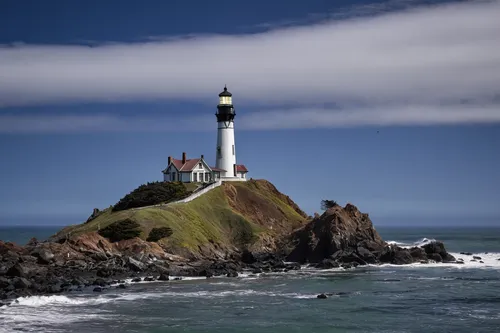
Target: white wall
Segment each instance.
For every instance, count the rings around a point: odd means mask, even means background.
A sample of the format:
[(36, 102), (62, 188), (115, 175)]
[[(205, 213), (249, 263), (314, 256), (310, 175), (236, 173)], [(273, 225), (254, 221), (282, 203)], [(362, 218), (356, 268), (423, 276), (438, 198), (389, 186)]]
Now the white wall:
[[(234, 133), (234, 122), (227, 123), (223, 122), (218, 122), (217, 147), (221, 148), (220, 154), (216, 149), (216, 167), (222, 169), (226, 170), (228, 172), (221, 172), (221, 177), (234, 177), (234, 164), (236, 164), (236, 151)], [(234, 154), (232, 153), (234, 148)]]

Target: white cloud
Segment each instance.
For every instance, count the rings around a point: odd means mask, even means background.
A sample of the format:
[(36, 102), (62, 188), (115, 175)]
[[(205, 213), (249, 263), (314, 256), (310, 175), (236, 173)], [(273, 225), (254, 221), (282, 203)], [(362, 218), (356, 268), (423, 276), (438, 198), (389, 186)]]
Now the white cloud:
[[(60, 103), (174, 99), (196, 99), (216, 104), (216, 95), (226, 82), (234, 95), (236, 105), (261, 105), (263, 109), (272, 107), (269, 124), (259, 124), (256, 114), (239, 113), (242, 126), (249, 128), (311, 126), (310, 118), (315, 126), (351, 126), (371, 124), (391, 125), (478, 122), (499, 122), (500, 107), (494, 101), (500, 93), (500, 2), (496, 1), (472, 1), (352, 19), (274, 30), (258, 34), (223, 36), (198, 36), (129, 44), (106, 44), (98, 46), (25, 45), (0, 48), (0, 107)], [(1, 121), (34, 126), (40, 129), (55, 128), (57, 120), (69, 130), (67, 118), (60, 116), (35, 120), (17, 116), (3, 116)], [(119, 119), (115, 116), (83, 116), (76, 128), (93, 130), (121, 121), (120, 129), (129, 126), (130, 119)], [(280, 105), (294, 105), (298, 108), (291, 112), (279, 111)], [(475, 100), (473, 106), (462, 106), (461, 99)], [(343, 111), (324, 109), (333, 102)], [(134, 124), (135, 128), (147, 126), (148, 116), (144, 116), (143, 124)]]

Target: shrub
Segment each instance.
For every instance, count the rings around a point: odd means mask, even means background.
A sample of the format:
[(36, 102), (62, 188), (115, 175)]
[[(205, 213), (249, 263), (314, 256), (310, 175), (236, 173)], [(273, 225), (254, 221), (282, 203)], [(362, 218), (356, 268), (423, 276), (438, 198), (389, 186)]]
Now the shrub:
[(139, 236), (141, 232), (139, 223), (129, 219), (124, 219), (126, 220), (116, 222), (111, 224), (105, 228), (99, 231), (99, 234), (104, 237), (109, 239), (112, 242), (116, 242), (122, 240), (130, 239)]
[(190, 195), (190, 193), (181, 182), (151, 182), (140, 186), (125, 196), (113, 207), (112, 211), (119, 211), (128, 209), (153, 205), (162, 203), (166, 203), (182, 199)]
[(158, 228), (153, 228), (150, 232), (148, 236), (147, 241), (152, 242), (156, 242), (163, 238), (171, 236), (173, 233), (172, 229), (169, 227), (162, 227)]
[(326, 210), (333, 207), (338, 206), (337, 202), (332, 200), (322, 200), (321, 203), (321, 208), (322, 210)]

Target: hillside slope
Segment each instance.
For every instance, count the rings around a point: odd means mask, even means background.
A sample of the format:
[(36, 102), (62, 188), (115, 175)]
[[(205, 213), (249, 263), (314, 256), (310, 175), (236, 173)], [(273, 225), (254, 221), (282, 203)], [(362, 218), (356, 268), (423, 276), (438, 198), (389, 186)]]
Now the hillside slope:
[(68, 227), (62, 230), (51, 239), (72, 238), (81, 234), (100, 230), (115, 222), (129, 219), (139, 223), (141, 231), (140, 238), (146, 239), (152, 229), (160, 227), (170, 227), (173, 232), (171, 236), (162, 239), (158, 242), (167, 252), (189, 258), (208, 257), (212, 258), (223, 257), (237, 249), (264, 250), (274, 250), (276, 246), (275, 241), (284, 235), (301, 226), (307, 222), (307, 215), (287, 196), (279, 192), (274, 185), (265, 180), (252, 180), (245, 182), (239, 182), (225, 183), (204, 195), (188, 203), (178, 203), (160, 207), (150, 207), (142, 209), (132, 209), (113, 212), (109, 209), (87, 223)]

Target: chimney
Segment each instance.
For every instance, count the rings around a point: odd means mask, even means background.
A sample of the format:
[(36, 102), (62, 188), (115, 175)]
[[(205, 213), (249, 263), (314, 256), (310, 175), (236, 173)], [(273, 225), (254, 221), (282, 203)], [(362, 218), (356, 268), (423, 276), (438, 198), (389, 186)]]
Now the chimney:
[(172, 160), (172, 157), (170, 156), (168, 156), (168, 165), (170, 165)]
[(233, 172), (234, 172), (233, 176), (236, 177), (237, 175), (237, 169), (236, 164), (233, 164)]
[(201, 158), (202, 159), (204, 159), (204, 155), (202, 153)]
[(185, 164), (186, 162), (186, 154), (187, 153), (183, 152), (182, 157), (182, 163)]

